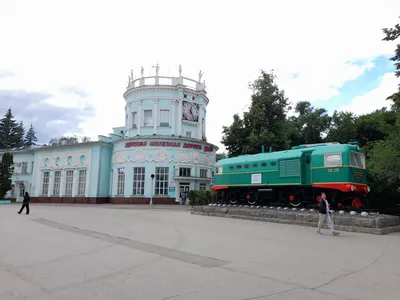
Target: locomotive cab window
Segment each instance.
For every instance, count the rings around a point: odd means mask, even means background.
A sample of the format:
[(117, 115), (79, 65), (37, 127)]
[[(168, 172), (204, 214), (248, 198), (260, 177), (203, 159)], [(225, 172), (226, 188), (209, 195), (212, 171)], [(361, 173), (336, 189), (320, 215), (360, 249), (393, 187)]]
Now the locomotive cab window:
[(332, 153), (330, 154), (325, 154), (324, 161), (324, 166), (327, 167), (341, 166), (342, 164), (342, 154), (340, 153)]
[(222, 166), (217, 166), (216, 169), (216, 174), (222, 174)]
[(365, 155), (361, 153), (355, 152), (351, 152), (350, 155), (350, 165), (356, 167), (363, 168), (364, 170), (365, 166)]

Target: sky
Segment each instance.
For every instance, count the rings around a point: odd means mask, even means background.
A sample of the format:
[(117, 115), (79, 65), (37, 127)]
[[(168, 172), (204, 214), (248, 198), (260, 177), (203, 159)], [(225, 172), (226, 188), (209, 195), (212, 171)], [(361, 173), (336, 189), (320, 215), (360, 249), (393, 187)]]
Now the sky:
[(351, 111), (360, 115), (391, 105), (385, 98), (396, 91), (399, 80), (395, 78), (393, 64), (389, 60), (395, 49), (394, 42), (384, 42), (382, 28), (391, 27), (400, 21), (400, 0), (329, 1), (298, 0), (201, 1), (149, 0), (111, 1), (0, 0), (0, 115), (11, 107), (16, 119), (23, 120), (26, 126), (32, 123), (41, 142), (47, 142), (53, 137), (75, 134), (95, 138), (99, 135), (108, 135), (114, 127), (124, 126), (124, 95), (131, 68), (136, 79), (143, 65), (145, 75), (154, 75), (153, 65), (159, 63), (161, 75), (178, 76), (178, 66), (182, 64), (183, 76), (197, 79), (199, 71), (203, 71), (210, 103), (207, 108), (207, 139), (222, 150), (222, 127), (231, 125), (235, 113), (241, 114), (249, 108), (251, 93), (247, 85), (260, 75), (260, 70), (275, 70), (278, 84), (292, 103), (307, 100), (317, 107), (325, 107), (331, 115), (334, 110)]

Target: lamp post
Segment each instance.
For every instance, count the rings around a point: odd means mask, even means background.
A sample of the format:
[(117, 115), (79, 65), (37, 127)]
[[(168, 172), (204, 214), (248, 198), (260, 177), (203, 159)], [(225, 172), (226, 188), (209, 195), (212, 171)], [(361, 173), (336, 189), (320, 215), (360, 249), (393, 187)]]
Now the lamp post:
[(153, 174), (151, 174), (151, 196), (149, 205), (153, 205), (153, 186), (154, 186), (153, 184), (155, 175)]

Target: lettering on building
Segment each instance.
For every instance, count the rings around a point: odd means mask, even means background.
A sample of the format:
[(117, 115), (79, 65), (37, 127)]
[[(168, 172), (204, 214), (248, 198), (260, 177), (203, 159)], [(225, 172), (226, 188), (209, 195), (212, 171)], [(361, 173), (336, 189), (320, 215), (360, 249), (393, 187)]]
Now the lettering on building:
[[(190, 143), (183, 143), (183, 145), (179, 142), (159, 141), (150, 141), (149, 143), (146, 141), (137, 141), (133, 142), (128, 142), (125, 144), (125, 148), (138, 147), (145, 147), (149, 145), (149, 146), (156, 147), (176, 147), (178, 148), (182, 146), (183, 147), (181, 148), (202, 150), (203, 149), (202, 145)], [(212, 146), (204, 146), (204, 152), (213, 152), (214, 150)]]

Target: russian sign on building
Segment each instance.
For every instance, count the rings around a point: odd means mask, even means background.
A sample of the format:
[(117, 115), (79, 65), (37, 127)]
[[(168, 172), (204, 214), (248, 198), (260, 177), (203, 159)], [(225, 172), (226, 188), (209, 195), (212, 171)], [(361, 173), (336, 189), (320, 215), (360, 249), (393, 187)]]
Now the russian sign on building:
[[(179, 148), (180, 147), (185, 148), (202, 150), (203, 146), (198, 144), (190, 143), (183, 143), (183, 147), (182, 143), (178, 142), (158, 141), (149, 141), (151, 142), (143, 141), (135, 141), (133, 142), (129, 142), (125, 143), (125, 148), (138, 147), (145, 147), (149, 145), (149, 146), (156, 147), (175, 147)], [(204, 146), (204, 152), (213, 152), (213, 149), (214, 150), (212, 146)]]

